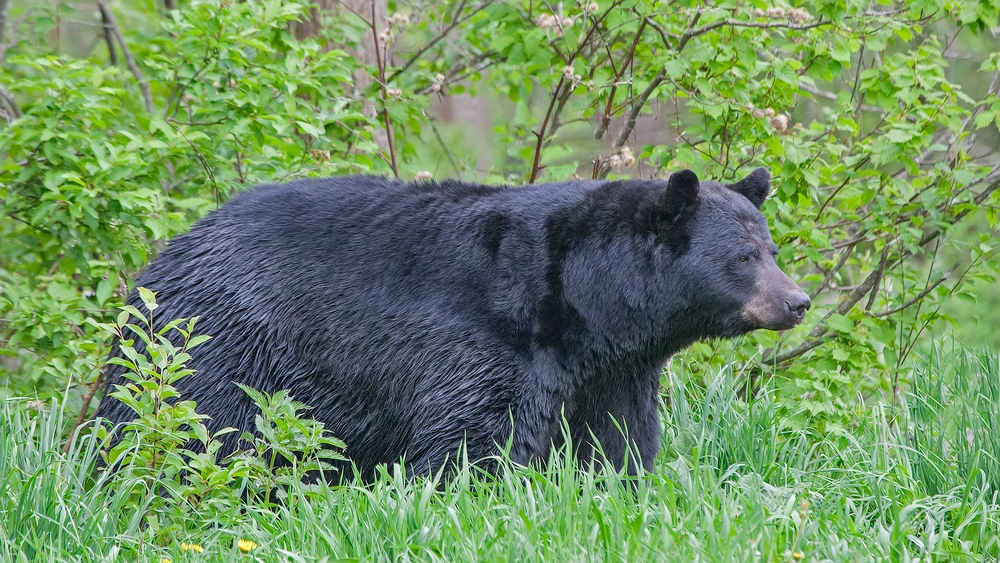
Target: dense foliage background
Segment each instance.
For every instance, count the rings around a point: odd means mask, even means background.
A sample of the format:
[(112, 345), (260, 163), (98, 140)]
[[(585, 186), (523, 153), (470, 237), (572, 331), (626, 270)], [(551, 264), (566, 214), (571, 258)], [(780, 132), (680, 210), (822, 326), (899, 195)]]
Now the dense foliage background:
[[(907, 376), (906, 358), (921, 337), (942, 333), (941, 321), (960, 319), (963, 329), (984, 316), (987, 330), (962, 332), (970, 339), (993, 337), (995, 242), (1000, 163), (996, 153), (1000, 56), (993, 33), (1000, 3), (937, 1), (882, 3), (824, 0), (795, 6), (760, 2), (392, 2), (385, 17), (373, 22), (360, 4), (311, 14), (299, 2), (281, 0), (168, 2), (169, 9), (151, 2), (78, 4), (53, 0), (7, 6), (2, 70), (3, 118), (0, 122), (0, 351), (7, 356), (0, 375), (6, 393), (57, 395), (68, 385), (80, 397), (100, 375), (108, 340), (84, 320), (110, 318), (141, 268), (164, 242), (243, 188), (302, 176), (366, 172), (518, 183), (584, 177), (661, 177), (686, 166), (703, 176), (731, 181), (761, 164), (773, 171), (775, 192), (765, 207), (781, 250), (780, 261), (818, 304), (800, 329), (777, 335), (761, 331), (737, 344), (701, 343), (675, 362), (676, 369), (694, 373), (721, 359), (748, 365), (751, 378), (775, 367), (781, 378), (779, 396), (785, 426), (847, 427), (860, 402), (890, 400)], [(295, 26), (312, 18), (318, 31), (308, 36)]]
[[(1000, 182), (1000, 41), (996, 38), (1000, 1), (925, 0), (913, 1), (804, 0), (795, 2), (608, 0), (597, 2), (476, 1), (321, 2), (319, 10), (295, 0), (0, 1), (0, 397), (33, 399), (11, 403), (15, 418), (42, 404), (62, 405), (69, 428), (92, 412), (113, 331), (108, 329), (137, 274), (166, 242), (243, 188), (300, 177), (361, 172), (519, 184), (572, 178), (663, 177), (686, 166), (706, 178), (733, 180), (765, 165), (774, 176), (774, 192), (763, 208), (781, 250), (779, 263), (815, 300), (803, 326), (781, 334), (759, 332), (735, 342), (702, 342), (676, 357), (663, 376), (668, 413), (681, 412), (667, 431), (664, 456), (683, 456), (706, 438), (685, 433), (683, 404), (717, 400), (720, 368), (726, 366), (729, 405), (762, 405), (775, 444), (857, 451), (860, 435), (901, 432), (901, 448), (919, 443), (940, 460), (919, 480), (931, 495), (951, 491), (950, 471), (977, 482), (995, 525), (996, 460), (971, 429), (995, 440), (996, 403), (979, 389), (959, 421), (917, 432), (953, 400), (944, 367), (923, 378), (934, 341), (957, 335), (965, 342), (998, 345), (996, 232)], [(970, 389), (984, 382), (986, 370), (967, 361)], [(706, 461), (721, 473), (747, 461), (738, 457)], [(768, 481), (774, 468), (750, 472)]]

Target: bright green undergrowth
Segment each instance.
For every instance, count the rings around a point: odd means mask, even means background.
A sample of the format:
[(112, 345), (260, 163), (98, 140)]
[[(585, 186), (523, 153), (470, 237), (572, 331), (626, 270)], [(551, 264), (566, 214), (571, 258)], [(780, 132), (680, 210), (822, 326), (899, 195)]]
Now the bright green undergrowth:
[[(855, 429), (836, 435), (779, 429), (773, 396), (766, 389), (747, 400), (740, 397), (740, 376), (723, 370), (704, 387), (670, 374), (662, 452), (652, 473), (633, 480), (605, 471), (581, 471), (561, 453), (545, 469), (509, 467), (494, 479), (463, 466), (450, 481), (406, 478), (400, 468), (389, 468), (370, 485), (285, 484), (278, 494), (258, 495), (245, 488), (202, 510), (188, 497), (187, 506), (172, 506), (172, 494), (137, 473), (126, 471), (111, 476), (95, 469), (99, 442), (92, 427), (84, 427), (65, 454), (59, 430), (66, 425), (57, 406), (42, 407), (24, 400), (6, 400), (0, 411), (0, 561), (394, 561), (798, 561), (911, 561), (980, 560), (1000, 557), (1000, 427), (1000, 361), (995, 353), (935, 349), (915, 365), (909, 392), (901, 392), (895, 405), (868, 407)], [(251, 540), (256, 546), (244, 553), (238, 541)], [(225, 487), (240, 487), (237, 477)]]

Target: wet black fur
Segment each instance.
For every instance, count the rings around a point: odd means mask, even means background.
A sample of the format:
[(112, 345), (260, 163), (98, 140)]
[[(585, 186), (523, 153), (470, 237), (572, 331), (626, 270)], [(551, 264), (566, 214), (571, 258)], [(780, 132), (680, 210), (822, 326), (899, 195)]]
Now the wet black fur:
[[(255, 408), (234, 381), (268, 392), (287, 389), (348, 446), (347, 454), (366, 476), (379, 464), (405, 459), (418, 472), (436, 469), (465, 441), (470, 460), (491, 456), (510, 439), (512, 459), (524, 463), (543, 458), (561, 441), (560, 416), (565, 415), (579, 458), (594, 458), (591, 435), (601, 442), (607, 460), (620, 467), (626, 457), (626, 428), (633, 456), (629, 469), (649, 468), (659, 448), (660, 424), (657, 396), (662, 366), (669, 356), (697, 339), (738, 335), (757, 328), (742, 312), (758, 276), (738, 261), (740, 249), (774, 246), (759, 207), (770, 186), (766, 171), (730, 188), (683, 171), (664, 181), (569, 182), (519, 187), (493, 187), (451, 182), (410, 184), (376, 177), (340, 177), (261, 186), (235, 198), (168, 245), (137, 283), (158, 292), (158, 319), (201, 316), (197, 329), (215, 338), (195, 350), (190, 364), (199, 373), (179, 383), (183, 397), (196, 400), (199, 412), (211, 415), (210, 427), (252, 430)], [(122, 403), (106, 398), (97, 413), (117, 423), (133, 418)], [(108, 385), (121, 384), (121, 367), (109, 367)], [(224, 436), (226, 451), (234, 449), (239, 432)]]

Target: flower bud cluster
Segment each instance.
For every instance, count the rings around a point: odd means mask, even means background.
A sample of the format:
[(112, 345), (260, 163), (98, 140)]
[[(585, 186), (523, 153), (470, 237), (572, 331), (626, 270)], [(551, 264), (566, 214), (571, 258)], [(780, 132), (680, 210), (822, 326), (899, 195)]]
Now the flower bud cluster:
[(573, 17), (560, 17), (556, 15), (543, 13), (536, 18), (535, 23), (539, 28), (547, 30), (552, 29), (559, 35), (561, 35), (565, 28), (572, 27), (576, 21)]
[(632, 152), (629, 147), (626, 146), (621, 148), (618, 152), (609, 156), (605, 161), (606, 166), (610, 169), (617, 169), (623, 167), (629, 167), (635, 164), (636, 160)]
[(795, 24), (803, 24), (811, 19), (811, 14), (806, 10), (802, 8), (786, 8), (779, 6), (772, 6), (765, 10), (759, 8), (755, 10), (754, 15), (758, 18), (765, 18), (783, 20), (787, 20)]
[(430, 87), (430, 91), (434, 93), (439, 93), (443, 90), (444, 82), (446, 77), (443, 74), (439, 73), (435, 75), (435, 81)]
[(768, 118), (773, 126), (780, 132), (784, 132), (788, 129), (790, 120), (787, 115), (777, 113), (774, 109), (769, 107), (762, 110), (755, 107), (753, 103), (747, 103), (744, 107), (754, 117), (758, 119)]
[(391, 26), (398, 25), (404, 27), (410, 24), (410, 20), (407, 15), (400, 13), (395, 13), (387, 18), (387, 23)]

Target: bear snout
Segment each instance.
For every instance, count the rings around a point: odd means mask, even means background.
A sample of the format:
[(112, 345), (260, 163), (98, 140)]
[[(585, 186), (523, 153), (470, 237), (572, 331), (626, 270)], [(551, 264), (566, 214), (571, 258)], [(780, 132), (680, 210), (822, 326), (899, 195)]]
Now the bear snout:
[(743, 306), (742, 317), (756, 328), (761, 328), (769, 330), (786, 330), (794, 327), (803, 321), (806, 311), (811, 307), (811, 298), (780, 270), (778, 274), (771, 276), (763, 276), (758, 280), (755, 295)]
[(793, 317), (797, 318), (796, 325), (804, 318), (805, 312), (811, 307), (811, 300), (808, 295), (801, 291), (800, 293), (785, 301), (788, 308)]

